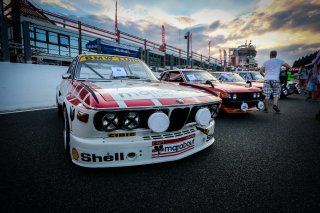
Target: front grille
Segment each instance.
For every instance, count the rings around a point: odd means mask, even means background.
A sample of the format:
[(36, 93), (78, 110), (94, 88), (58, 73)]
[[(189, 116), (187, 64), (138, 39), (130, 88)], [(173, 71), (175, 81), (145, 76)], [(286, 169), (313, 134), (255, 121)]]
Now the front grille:
[(157, 140), (168, 139), (177, 137), (185, 135), (187, 135), (196, 131), (196, 129), (194, 128), (193, 128), (186, 130), (172, 133), (166, 134), (160, 134), (148, 136), (144, 136), (143, 139), (144, 140)]
[[(99, 131), (105, 131), (102, 126), (102, 120), (103, 116), (107, 113), (112, 113), (116, 114), (116, 115), (119, 120), (116, 130), (126, 130), (123, 125), (125, 118), (126, 113), (131, 112), (135, 112), (139, 115), (140, 119), (139, 125), (135, 128), (145, 129), (149, 129), (148, 122), (149, 117), (155, 112), (160, 111), (164, 113), (169, 117), (170, 123), (169, 128), (168, 126), (167, 132), (171, 132), (180, 130), (187, 124), (194, 123), (196, 114), (199, 109), (205, 107), (209, 109), (209, 110), (213, 110), (212, 104), (204, 104), (206, 105), (184, 106), (179, 107), (181, 108), (169, 107), (156, 109), (126, 110), (104, 111), (97, 112), (94, 117), (94, 124), (95, 128)], [(167, 138), (172, 137), (171, 133), (167, 133), (167, 136), (160, 136)], [(180, 136), (178, 132), (173, 136)]]
[(189, 114), (190, 108), (188, 107), (184, 108), (177, 108), (173, 109), (170, 115), (170, 123), (169, 127), (167, 131), (170, 132), (178, 130), (182, 128), (186, 122)]
[(241, 101), (252, 100), (253, 98), (253, 93), (236, 93), (237, 97), (236, 101), (237, 100)]

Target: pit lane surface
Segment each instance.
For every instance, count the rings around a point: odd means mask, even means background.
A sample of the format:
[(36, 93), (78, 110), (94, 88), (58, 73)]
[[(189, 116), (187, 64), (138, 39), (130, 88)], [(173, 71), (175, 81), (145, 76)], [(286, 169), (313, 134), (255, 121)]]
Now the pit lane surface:
[(116, 211), (147, 212), (189, 212), (193, 211), (220, 212), (317, 212), (320, 206), (320, 123), (314, 119), (320, 102), (306, 103), (303, 96), (294, 95), (280, 102), (281, 114), (259, 112), (246, 115), (224, 116), (216, 119), (215, 145), (197, 154), (182, 160), (161, 164), (133, 167), (109, 169), (91, 169), (79, 168), (66, 161), (62, 140), (63, 120), (57, 117), (55, 110), (47, 110), (4, 115), (0, 115), (1, 151), (1, 199), (0, 212), (112, 212)]

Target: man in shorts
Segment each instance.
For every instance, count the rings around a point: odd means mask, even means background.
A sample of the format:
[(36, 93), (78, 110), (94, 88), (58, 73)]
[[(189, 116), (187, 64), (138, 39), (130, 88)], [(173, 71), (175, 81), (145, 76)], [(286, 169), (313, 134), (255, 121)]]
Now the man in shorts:
[(273, 50), (270, 53), (270, 59), (265, 62), (264, 63), (260, 70), (260, 73), (264, 76), (263, 91), (265, 95), (265, 107), (264, 112), (268, 112), (269, 101), (271, 93), (273, 94), (273, 110), (278, 113), (280, 113), (280, 111), (278, 107), (278, 100), (280, 96), (281, 92), (281, 86), (279, 77), (281, 68), (283, 66), (291, 70), (291, 66), (290, 66), (282, 60), (277, 58), (277, 51)]

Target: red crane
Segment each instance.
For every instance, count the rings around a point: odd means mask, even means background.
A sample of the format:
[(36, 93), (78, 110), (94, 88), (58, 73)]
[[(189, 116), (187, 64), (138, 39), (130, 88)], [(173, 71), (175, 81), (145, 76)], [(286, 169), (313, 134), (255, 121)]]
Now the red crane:
[(159, 50), (165, 52), (166, 48), (165, 37), (165, 28), (163, 24), (162, 27), (162, 43), (159, 48)]

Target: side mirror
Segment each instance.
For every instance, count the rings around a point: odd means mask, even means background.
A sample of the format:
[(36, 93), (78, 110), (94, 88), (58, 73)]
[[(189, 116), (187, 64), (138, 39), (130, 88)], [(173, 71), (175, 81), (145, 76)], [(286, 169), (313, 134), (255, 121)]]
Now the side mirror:
[(62, 79), (71, 79), (71, 74), (70, 73), (66, 73), (62, 75)]
[(247, 81), (246, 83), (246, 87), (252, 87), (252, 85), (251, 81)]

